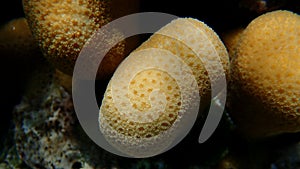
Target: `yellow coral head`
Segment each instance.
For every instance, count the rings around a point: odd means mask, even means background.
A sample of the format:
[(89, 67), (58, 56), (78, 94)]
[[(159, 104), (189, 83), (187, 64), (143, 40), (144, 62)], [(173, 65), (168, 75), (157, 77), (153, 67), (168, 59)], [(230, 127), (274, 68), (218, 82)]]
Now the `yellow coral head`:
[(101, 131), (103, 132), (109, 142), (118, 149), (127, 153), (133, 156), (147, 156), (163, 152), (168, 147), (179, 137), (185, 136), (196, 119), (199, 107), (199, 95), (197, 83), (190, 69), (178, 58), (170, 52), (166, 50), (150, 48), (132, 53), (129, 58), (125, 60), (115, 73), (107, 89), (100, 111), (99, 122)]
[[(58, 69), (64, 73), (72, 75), (75, 62), (81, 50), (88, 39), (101, 27), (118, 17), (138, 10), (135, 4), (136, 1), (132, 2), (130, 6), (126, 6), (127, 8), (122, 9), (124, 6), (123, 1), (115, 0), (80, 0), (76, 1), (70, 0), (23, 0), (23, 4), (24, 12), (30, 28), (36, 40), (37, 40), (45, 58)], [(122, 41), (112, 48), (107, 54), (102, 64), (99, 66), (98, 77), (104, 79), (110, 76), (117, 66), (125, 56), (127, 49), (130, 49), (133, 42), (128, 42)], [(123, 36), (116, 31), (114, 36)]]
[[(211, 98), (206, 95), (211, 90), (213, 98), (226, 87), (225, 73), (228, 69), (228, 55), (224, 46), (221, 42), (216, 34), (207, 26), (203, 23), (197, 20), (188, 18), (181, 18), (173, 20), (175, 18), (169, 16), (168, 22), (163, 22), (168, 23), (128, 56), (117, 69), (107, 87), (100, 109), (98, 118), (99, 120), (98, 126), (101, 139), (94, 137), (95, 142), (99, 141), (100, 146), (113, 153), (129, 157), (148, 157), (156, 155), (166, 151), (175, 146), (179, 141), (183, 139), (192, 127), (197, 117), (199, 111), (200, 97), (205, 100)], [(218, 123), (222, 113), (219, 113), (211, 113), (208, 117), (208, 125), (204, 125), (204, 129), (211, 129), (210, 131), (206, 130), (205, 134), (200, 137), (201, 142), (205, 141), (217, 126), (212, 126), (211, 119), (215, 118), (214, 122)], [(147, 13), (145, 14), (138, 14), (130, 17), (146, 17), (161, 18), (166, 17), (166, 13), (159, 16)], [(73, 95), (75, 98), (75, 109), (81, 102), (76, 102), (77, 96), (83, 96), (73, 89)], [(78, 117), (85, 129), (85, 123), (90, 123), (86, 119), (87, 113), (83, 112), (85, 120)], [(222, 104), (225, 100), (224, 95), (220, 95)], [(142, 21), (141, 18), (130, 19)], [(125, 25), (125, 23), (120, 22), (120, 25)], [(86, 55), (90, 54), (88, 49)], [(77, 115), (82, 113), (76, 111)], [(96, 120), (90, 118), (91, 122)], [(216, 85), (218, 83), (222, 84), (220, 86)], [(147, 27), (146, 30), (152, 30)], [(93, 128), (88, 128), (92, 130), (96, 130)]]
[(243, 132), (246, 136), (254, 138), (262, 138), (277, 135), (283, 133), (296, 132), (300, 132), (300, 30), (300, 16), (294, 13), (287, 11), (278, 10), (261, 15), (252, 21), (247, 27), (241, 36), (240, 42), (236, 50), (236, 57), (234, 57), (232, 64), (232, 76), (233, 86), (231, 106), (231, 114), (238, 126), (239, 130)]

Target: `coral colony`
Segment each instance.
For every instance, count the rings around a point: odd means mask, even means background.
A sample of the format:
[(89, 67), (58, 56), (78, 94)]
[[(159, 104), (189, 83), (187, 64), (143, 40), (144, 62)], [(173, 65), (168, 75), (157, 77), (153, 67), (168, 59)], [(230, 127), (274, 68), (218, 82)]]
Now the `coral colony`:
[[(98, 114), (98, 129), (103, 134), (110, 148), (133, 157), (150, 157), (163, 153), (176, 145), (187, 135), (194, 123), (188, 124), (191, 118), (195, 121), (205, 116), (206, 109), (211, 103), (212, 83), (216, 83), (224, 72), (228, 88), (228, 100), (226, 108), (237, 132), (242, 138), (253, 140), (264, 139), (286, 133), (295, 133), (300, 131), (300, 16), (289, 11), (279, 10), (266, 13), (256, 18), (247, 26), (225, 35), (223, 44), (216, 32), (204, 23), (196, 19), (188, 18), (178, 18), (164, 26), (129, 54), (128, 48), (137, 42), (122, 41), (109, 51), (101, 65), (97, 74), (97, 80), (110, 80), (103, 95)], [(24, 55), (34, 53), (35, 66), (38, 70), (31, 74), (21, 102), (14, 110), (15, 131), (14, 136), (17, 157), (30, 168), (74, 168), (103, 168), (109, 160), (123, 159), (104, 150), (92, 143), (78, 124), (72, 100), (72, 74), (75, 62), (82, 48), (92, 35), (101, 27), (119, 16), (138, 11), (137, 7), (133, 6), (127, 10), (113, 11), (114, 2), (83, 0), (74, 1), (40, 0), (23, 0), (25, 17), (9, 23), (0, 30), (1, 38), (12, 40), (0, 40), (2, 48), (12, 48), (16, 46), (25, 53), (14, 55)], [(210, 65), (213, 69), (208, 73), (205, 60), (214, 60), (216, 57), (221, 65)], [(8, 156), (5, 163), (0, 162), (0, 167), (7, 167), (11, 161)], [(7, 33), (12, 24), (15, 29), (12, 34)], [(122, 36), (120, 32), (115, 31), (115, 37)], [(14, 168), (19, 167), (14, 164), (10, 164)], [(41, 52), (34, 52), (39, 48)]]

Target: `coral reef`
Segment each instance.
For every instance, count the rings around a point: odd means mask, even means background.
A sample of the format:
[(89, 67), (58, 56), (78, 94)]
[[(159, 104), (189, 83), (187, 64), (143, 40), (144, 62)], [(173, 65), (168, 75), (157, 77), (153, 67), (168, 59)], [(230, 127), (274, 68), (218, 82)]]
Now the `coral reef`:
[(300, 126), (300, 65), (299, 44), (300, 16), (291, 12), (278, 10), (260, 16), (251, 22), (244, 31), (237, 48), (236, 55), (232, 62), (232, 89), (231, 93), (232, 99), (230, 103), (231, 115), (234, 119), (239, 129), (246, 135), (250, 137), (265, 137), (288, 132), (300, 132)]
[[(201, 6), (195, 1), (164, 1), (154, 0), (150, 1), (98, 0), (23, 0), (24, 9), (21, 0), (3, 1), (1, 11), (0, 43), (1, 61), (0, 70), (2, 91), (0, 98), (1, 109), (0, 128), (0, 169), (78, 169), (82, 168), (99, 169), (167, 169), (178, 168), (203, 169), (295, 169), (300, 167), (299, 106), (300, 77), (299, 42), (299, 12), (299, 1), (273, 0), (201, 1)], [(179, 37), (190, 39), (198, 37), (194, 30), (182, 23), (178, 24), (172, 23), (164, 27), (165, 33), (173, 32), (177, 38), (154, 34), (130, 55), (123, 63), (110, 82), (108, 81), (114, 70), (136, 45), (137, 39), (126, 39), (110, 50), (98, 71), (99, 81), (95, 82), (97, 100), (101, 106), (101, 100), (104, 95), (101, 109), (108, 121), (104, 127), (99, 126), (102, 131), (108, 128), (122, 134), (125, 139), (133, 136), (134, 140), (153, 138), (167, 132), (182, 116), (178, 112), (185, 104), (181, 96), (183, 92), (177, 80), (166, 71), (154, 68), (141, 71), (132, 78), (121, 76), (131, 82), (113, 85), (113, 79), (118, 79), (122, 70), (153, 63), (146, 58), (137, 65), (135, 61), (143, 54), (160, 56), (165, 49), (168, 55), (157, 62), (173, 69), (176, 61), (172, 64), (167, 56), (175, 56), (181, 59), (194, 77), (198, 86), (197, 92), (201, 96), (200, 113), (195, 125), (181, 142), (167, 152), (150, 158), (135, 159), (120, 157), (102, 149), (91, 141), (82, 129), (73, 110), (72, 95), (72, 70), (76, 59), (81, 49), (97, 29), (116, 18), (137, 11), (140, 2), (142, 11), (160, 11), (180, 16), (200, 19), (213, 28), (211, 29), (201, 22), (193, 19), (183, 19), (201, 29), (221, 59), (227, 78), (230, 82), (229, 99), (223, 118), (216, 131), (206, 143), (198, 144), (199, 131), (203, 125), (211, 97), (211, 82), (201, 60), (196, 55)], [(114, 110), (116, 102), (113, 97), (116, 87), (126, 86), (129, 100), (136, 112), (143, 112), (141, 116), (136, 116), (132, 123), (126, 119), (128, 115)], [(154, 103), (159, 106), (166, 106), (166, 113), (153, 113), (149, 117), (144, 115), (152, 108)], [(229, 53), (230, 63), (223, 45), (216, 34), (223, 33), (222, 39)], [(276, 11), (263, 14), (276, 9), (287, 9), (294, 12)], [(117, 30), (113, 30), (116, 37), (123, 36)], [(199, 39), (191, 43), (206, 42)], [(165, 150), (158, 145), (156, 149)], [(159, 115), (158, 121), (152, 121)], [(228, 71), (228, 64), (233, 65)], [(181, 26), (183, 31), (177, 32)], [(192, 103), (193, 98), (186, 102)], [(189, 36), (183, 36), (186, 32)]]

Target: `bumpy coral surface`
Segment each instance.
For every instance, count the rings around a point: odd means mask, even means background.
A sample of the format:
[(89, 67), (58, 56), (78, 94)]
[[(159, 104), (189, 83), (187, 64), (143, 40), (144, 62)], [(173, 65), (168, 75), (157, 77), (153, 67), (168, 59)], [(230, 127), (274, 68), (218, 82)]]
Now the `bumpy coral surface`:
[(237, 52), (232, 64), (233, 91), (232, 94), (234, 99), (231, 101), (232, 114), (238, 126), (243, 132), (252, 137), (262, 137), (274, 135), (287, 132), (295, 132), (300, 131), (300, 30), (300, 19), (299, 15), (286, 11), (275, 11), (263, 15), (257, 18), (250, 23), (245, 30), (241, 38), (241, 42), (237, 48)]
[[(104, 0), (103, 1), (95, 0), (64, 1), (61, 0), (23, 0), (24, 11), (30, 27), (42, 50), (45, 57), (56, 67), (63, 72), (71, 75), (73, 72), (73, 68), (77, 57), (81, 49), (89, 38), (102, 26), (111, 21), (113, 17), (112, 8), (112, 1)], [(125, 56), (125, 45), (124, 41), (119, 43), (106, 55), (100, 68), (99, 77), (104, 77), (112, 73), (117, 66)]]
[[(224, 72), (228, 72), (228, 55), (224, 46), (216, 34), (206, 25), (198, 20), (185, 18), (176, 20), (165, 26), (151, 37), (132, 53), (128, 57), (118, 68), (108, 86), (101, 106), (99, 120), (100, 128), (110, 143), (119, 149), (134, 156), (145, 153), (153, 152), (157, 153), (163, 150), (173, 142), (175, 137), (180, 137), (185, 134), (186, 123), (192, 123), (194, 119), (185, 120), (193, 116), (193, 108), (195, 104), (200, 104), (195, 95), (199, 95), (205, 104), (200, 106), (205, 107), (210, 100), (210, 83), (218, 80), (221, 75), (220, 69), (214, 69), (210, 74), (212, 78), (210, 79), (204, 64), (211, 64), (205, 60), (201, 60), (201, 58), (219, 59), (220, 65), (224, 67)], [(197, 41), (192, 37), (196, 35), (202, 38)], [(200, 53), (194, 53), (201, 49)], [(191, 50), (191, 46), (196, 48)], [(213, 67), (217, 65), (209, 65)]]

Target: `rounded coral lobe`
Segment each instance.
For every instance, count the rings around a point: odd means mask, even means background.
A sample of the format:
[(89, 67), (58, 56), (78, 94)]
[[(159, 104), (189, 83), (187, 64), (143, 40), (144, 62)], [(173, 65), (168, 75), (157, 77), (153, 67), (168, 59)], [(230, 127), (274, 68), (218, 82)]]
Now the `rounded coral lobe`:
[[(130, 156), (137, 157), (147, 157), (159, 154), (167, 150), (177, 144), (189, 131), (193, 125), (197, 117), (198, 113), (203, 113), (200, 107), (200, 96), (202, 108), (209, 105), (210, 99), (209, 95), (211, 90), (210, 83), (217, 82), (222, 78), (219, 70), (223, 70), (224, 79), (228, 71), (228, 55), (224, 46), (213, 30), (203, 23), (197, 20), (189, 18), (179, 18), (168, 24), (155, 33), (145, 42), (128, 56), (121, 64), (114, 74), (106, 90), (99, 114), (99, 123), (100, 129), (107, 141), (111, 144), (113, 148)], [(205, 66), (215, 67), (218, 65), (210, 65), (209, 59), (218, 62), (221, 68), (212, 69), (209, 73)]]
[[(30, 27), (42, 50), (45, 57), (55, 66), (61, 71), (70, 75), (73, 73), (73, 68), (78, 55), (80, 51), (86, 42), (99, 28), (112, 20), (112, 16), (111, 1), (105, 0), (101, 1), (97, 0), (81, 0), (77, 1), (51, 0), (23, 0), (24, 11)], [(124, 57), (125, 46), (124, 42), (120, 42), (106, 55), (111, 59), (104, 59), (104, 66), (107, 64), (106, 68), (102, 68), (99, 76), (102, 77), (112, 72)]]
[(238, 103), (234, 103), (233, 116), (242, 129), (251, 135), (260, 137), (287, 132), (293, 132), (300, 131), (300, 91), (300, 57), (299, 53), (300, 49), (300, 19), (299, 15), (286, 11), (275, 11), (263, 15), (252, 21), (245, 30), (241, 38), (241, 42), (237, 48), (236, 58), (233, 59), (232, 66), (233, 82), (236, 89), (234, 92), (238, 99)]

